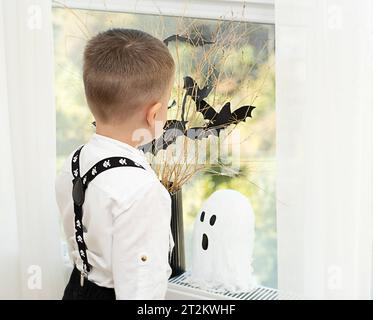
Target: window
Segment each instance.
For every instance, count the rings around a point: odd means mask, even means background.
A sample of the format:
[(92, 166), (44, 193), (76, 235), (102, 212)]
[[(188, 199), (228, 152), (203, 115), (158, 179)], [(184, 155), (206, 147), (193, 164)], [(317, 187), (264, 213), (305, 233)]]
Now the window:
[[(274, 25), (269, 23), (222, 21), (213, 18), (208, 10), (198, 13), (198, 18), (189, 18), (146, 13), (144, 7), (126, 13), (114, 7), (109, 9), (102, 4), (99, 8), (94, 6), (99, 1), (89, 1), (86, 7), (73, 8), (68, 6), (54, 8), (55, 60), (55, 79), (57, 114), (57, 166), (60, 167), (63, 161), (70, 152), (79, 145), (87, 141), (93, 132), (92, 118), (86, 106), (81, 73), (82, 65), (82, 53), (87, 39), (98, 32), (113, 27), (135, 28), (148, 32), (161, 39), (173, 34), (181, 33), (189, 28), (195, 28), (213, 33), (220, 32), (227, 39), (238, 34), (239, 39), (235, 39), (234, 45), (229, 47), (230, 53), (229, 58), (223, 67), (225, 77), (220, 89), (222, 94), (217, 98), (222, 104), (228, 95), (233, 103), (242, 104), (253, 101), (257, 108), (254, 119), (237, 127), (241, 134), (241, 159), (242, 175), (232, 178), (208, 173), (198, 174), (183, 190), (185, 239), (187, 268), (190, 263), (190, 248), (193, 223), (203, 202), (215, 189), (230, 188), (237, 190), (249, 197), (256, 215), (256, 239), (254, 251), (254, 271), (260, 284), (277, 288), (276, 206), (275, 183), (275, 99), (274, 54)], [(179, 61), (186, 68), (191, 67), (190, 53), (186, 47)], [(262, 15), (267, 18), (267, 6), (271, 1), (261, 1), (266, 5)], [(84, 10), (84, 8), (98, 9), (102, 10)], [(264, 22), (269, 22), (270, 18), (263, 19)]]

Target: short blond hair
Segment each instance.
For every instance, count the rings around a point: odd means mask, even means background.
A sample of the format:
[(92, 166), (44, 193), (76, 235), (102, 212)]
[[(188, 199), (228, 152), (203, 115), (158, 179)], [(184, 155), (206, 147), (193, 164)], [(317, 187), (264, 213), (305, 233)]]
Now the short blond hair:
[(129, 112), (135, 112), (137, 107), (157, 102), (162, 97), (171, 84), (175, 71), (175, 63), (166, 45), (158, 39), (142, 31), (130, 29), (111, 29), (95, 36), (87, 44), (84, 54), (84, 65), (83, 76), (87, 102), (95, 118), (106, 123), (124, 119), (129, 116)]

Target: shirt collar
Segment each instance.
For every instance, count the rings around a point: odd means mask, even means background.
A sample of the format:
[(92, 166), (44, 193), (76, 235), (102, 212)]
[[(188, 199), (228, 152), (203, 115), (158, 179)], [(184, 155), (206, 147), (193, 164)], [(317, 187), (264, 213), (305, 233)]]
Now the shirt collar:
[(94, 133), (91, 139), (94, 142), (109, 144), (115, 145), (116, 146), (122, 149), (127, 153), (136, 157), (140, 157), (141, 158), (147, 163), (148, 163), (145, 156), (144, 152), (128, 144), (118, 140), (105, 136), (95, 133)]

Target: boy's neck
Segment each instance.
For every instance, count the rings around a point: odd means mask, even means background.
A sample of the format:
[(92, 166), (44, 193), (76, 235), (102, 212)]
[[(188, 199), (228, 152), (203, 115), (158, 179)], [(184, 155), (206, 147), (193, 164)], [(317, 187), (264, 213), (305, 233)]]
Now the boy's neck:
[(100, 135), (114, 139), (127, 144), (135, 148), (139, 147), (138, 146), (138, 142), (137, 142), (132, 139), (133, 135), (133, 133), (115, 128), (105, 126), (98, 124), (96, 126), (96, 132), (99, 136)]

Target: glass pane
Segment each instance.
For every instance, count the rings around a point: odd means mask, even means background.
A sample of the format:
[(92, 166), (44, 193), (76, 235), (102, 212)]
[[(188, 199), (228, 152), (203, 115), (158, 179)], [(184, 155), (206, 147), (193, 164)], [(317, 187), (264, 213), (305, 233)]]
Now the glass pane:
[[(233, 109), (246, 104), (254, 104), (257, 108), (253, 119), (238, 125), (241, 138), (241, 175), (233, 178), (205, 172), (196, 175), (183, 189), (185, 238), (187, 267), (190, 267), (190, 256), (191, 238), (194, 220), (204, 200), (217, 189), (228, 188), (237, 190), (249, 197), (256, 215), (256, 236), (254, 252), (254, 271), (260, 284), (277, 288), (275, 180), (275, 91), (274, 64), (274, 26), (270, 25), (196, 19), (151, 15), (87, 11), (55, 8), (54, 17), (56, 75), (55, 79), (57, 112), (57, 164), (59, 169), (66, 156), (77, 146), (86, 142), (94, 131), (92, 124), (93, 119), (88, 110), (85, 99), (82, 80), (82, 55), (87, 39), (99, 32), (114, 27), (123, 27), (143, 30), (163, 40), (171, 35), (189, 33), (206, 35), (219, 40), (223, 45), (209, 56), (209, 64), (202, 64), (204, 51), (187, 45), (183, 46), (177, 51), (175, 46), (170, 45), (170, 49), (178, 63), (177, 82), (187, 75), (194, 75), (200, 82), (204, 80), (192, 71), (197, 69), (206, 70), (212, 65), (218, 65), (220, 77), (216, 93), (208, 100), (215, 106), (223, 106), (225, 102), (231, 101)], [(174, 90), (174, 100), (181, 99)]]

